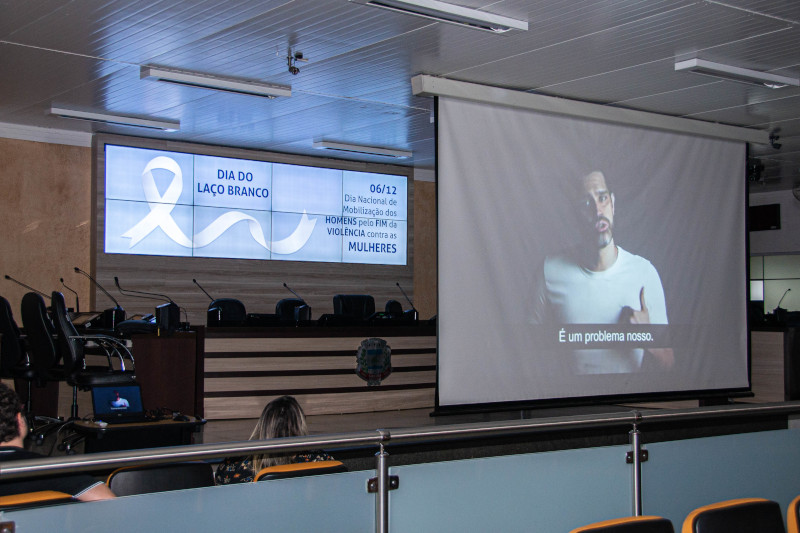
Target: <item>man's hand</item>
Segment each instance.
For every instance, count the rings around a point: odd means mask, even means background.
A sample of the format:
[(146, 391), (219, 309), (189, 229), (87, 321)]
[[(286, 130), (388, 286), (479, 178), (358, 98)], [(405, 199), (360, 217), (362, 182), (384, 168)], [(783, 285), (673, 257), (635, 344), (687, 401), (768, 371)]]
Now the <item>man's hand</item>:
[(644, 292), (646, 291), (642, 286), (639, 297), (640, 299), (640, 311), (634, 310), (630, 319), (630, 324), (649, 324), (650, 322), (648, 309), (646, 305)]
[[(674, 354), (672, 348), (648, 348), (647, 351), (654, 356), (660, 367), (667, 369), (672, 368), (674, 364)], [(643, 285), (640, 291), (640, 311), (633, 310), (630, 320), (630, 324), (650, 324), (649, 312), (645, 300), (645, 290)]]

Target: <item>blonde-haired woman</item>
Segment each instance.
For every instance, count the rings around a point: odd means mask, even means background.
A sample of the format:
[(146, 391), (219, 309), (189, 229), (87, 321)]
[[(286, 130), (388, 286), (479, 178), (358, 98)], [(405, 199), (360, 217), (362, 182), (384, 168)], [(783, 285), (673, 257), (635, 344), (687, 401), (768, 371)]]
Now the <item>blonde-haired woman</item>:
[[(215, 481), (218, 485), (253, 481), (255, 475), (262, 469), (270, 466), (293, 463), (333, 460), (333, 457), (323, 451), (311, 451), (294, 455), (290, 454), (262, 454), (251, 456), (228, 458), (223, 461), (216, 470)], [(251, 435), (249, 440), (257, 440), (308, 435), (304, 412), (296, 399), (290, 396), (283, 396), (272, 401), (266, 405)]]

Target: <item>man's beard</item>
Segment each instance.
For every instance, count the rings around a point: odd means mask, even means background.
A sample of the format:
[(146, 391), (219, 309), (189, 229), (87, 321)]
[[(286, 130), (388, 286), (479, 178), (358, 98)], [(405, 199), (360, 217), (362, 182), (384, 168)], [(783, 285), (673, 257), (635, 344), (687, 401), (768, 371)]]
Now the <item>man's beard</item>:
[(601, 250), (613, 242), (613, 225), (611, 221), (605, 217), (601, 216), (596, 218), (593, 225), (587, 230), (587, 242), (594, 244), (597, 251)]

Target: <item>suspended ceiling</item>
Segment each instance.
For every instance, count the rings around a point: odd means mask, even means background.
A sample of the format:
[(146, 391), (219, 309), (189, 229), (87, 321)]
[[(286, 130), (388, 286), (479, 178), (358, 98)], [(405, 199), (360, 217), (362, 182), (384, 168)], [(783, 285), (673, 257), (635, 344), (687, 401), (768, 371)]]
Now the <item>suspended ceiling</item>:
[[(770, 131), (778, 130), (780, 150), (768, 145), (752, 145), (750, 154), (764, 166), (750, 190), (788, 189), (800, 184), (800, 89), (791, 87), (775, 90), (674, 71), (675, 60), (696, 57), (793, 77), (800, 77), (800, 2), (789, 0), (456, 0), (462, 5), (528, 21), (530, 30), (493, 34), (340, 0), (0, 0), (0, 124), (87, 132), (99, 131), (300, 154), (332, 156), (312, 148), (314, 141), (323, 140), (413, 151), (411, 159), (392, 161), (384, 157), (340, 154), (335, 157), (434, 168), (435, 152), (432, 100), (411, 95), (409, 78), (420, 73), (497, 86)], [(292, 97), (272, 100), (181, 86), (140, 78), (141, 65), (154, 65), (291, 86)], [(181, 121), (180, 132), (161, 132), (63, 119), (47, 114), (52, 104)], [(287, 54), (303, 53), (297, 76), (288, 71)]]

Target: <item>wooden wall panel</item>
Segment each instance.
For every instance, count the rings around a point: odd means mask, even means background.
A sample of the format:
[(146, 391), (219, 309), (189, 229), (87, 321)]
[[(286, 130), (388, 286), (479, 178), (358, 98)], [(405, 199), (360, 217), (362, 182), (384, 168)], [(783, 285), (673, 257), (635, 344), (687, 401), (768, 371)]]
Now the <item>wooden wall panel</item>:
[(436, 187), (434, 182), (417, 181), (414, 186), (415, 196), (414, 200), (415, 212), (414, 239), (415, 248), (414, 261), (414, 303), (420, 314), (420, 318), (428, 318), (437, 314), (437, 241), (436, 208)]
[[(55, 289), (66, 293), (68, 306), (74, 306), (75, 296), (63, 289), (59, 279), (63, 277), (67, 285), (77, 291), (82, 305), (89, 302), (89, 282), (73, 273), (73, 266), (89, 267), (91, 259), (90, 239), (92, 191), (91, 168), (91, 149), (84, 147), (68, 146), (0, 138), (0, 188), (2, 192), (0, 215), (0, 252), (2, 272), (48, 294)], [(0, 294), (10, 301), (16, 317), (20, 323), (19, 302), (28, 290), (0, 277)]]

